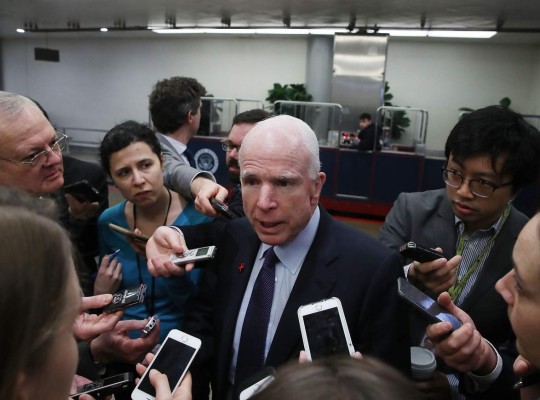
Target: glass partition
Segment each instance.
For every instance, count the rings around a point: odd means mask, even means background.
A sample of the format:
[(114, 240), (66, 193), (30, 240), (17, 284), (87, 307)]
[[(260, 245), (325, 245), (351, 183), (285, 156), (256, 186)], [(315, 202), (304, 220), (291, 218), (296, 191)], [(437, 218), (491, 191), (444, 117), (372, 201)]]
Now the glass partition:
[(339, 134), (341, 126), (342, 116), (342, 105), (335, 103), (305, 102), (297, 101), (289, 101), (282, 100), (274, 102), (274, 115), (284, 114), (291, 115), (304, 121), (313, 129), (317, 136), (318, 141), (321, 146), (339, 147)]

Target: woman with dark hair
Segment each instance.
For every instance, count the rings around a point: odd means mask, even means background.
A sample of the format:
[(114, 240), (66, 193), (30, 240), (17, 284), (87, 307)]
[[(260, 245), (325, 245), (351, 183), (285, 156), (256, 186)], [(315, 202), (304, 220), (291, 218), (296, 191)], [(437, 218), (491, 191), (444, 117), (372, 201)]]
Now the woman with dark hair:
[[(150, 237), (156, 228), (163, 225), (191, 225), (209, 221), (210, 219), (196, 211), (194, 205), (186, 201), (183, 197), (163, 185), (161, 146), (153, 131), (146, 126), (133, 121), (127, 121), (111, 129), (105, 136), (100, 146), (101, 163), (126, 201), (112, 207), (103, 212), (99, 219), (98, 226), (101, 258), (118, 250), (117, 262), (104, 263), (97, 275), (94, 294), (112, 293), (119, 289), (134, 287), (143, 284), (147, 285), (146, 299), (144, 303), (126, 309), (124, 319), (142, 319), (155, 315), (160, 319), (160, 339), (163, 340), (171, 329), (180, 327), (186, 301), (194, 290), (198, 280), (199, 271), (193, 271), (182, 276), (169, 279), (152, 277), (148, 271), (144, 254), (144, 246), (138, 246), (121, 234), (109, 228), (109, 223), (114, 224)], [(139, 337), (139, 333), (132, 333), (132, 337)]]

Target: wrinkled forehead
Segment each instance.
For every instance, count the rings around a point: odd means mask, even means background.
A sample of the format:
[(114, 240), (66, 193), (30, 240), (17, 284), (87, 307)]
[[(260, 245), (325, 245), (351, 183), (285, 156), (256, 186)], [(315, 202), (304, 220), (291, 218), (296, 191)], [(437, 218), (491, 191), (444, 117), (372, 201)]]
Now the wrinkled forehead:
[(42, 132), (50, 133), (51, 136), (55, 134), (54, 129), (38, 107), (32, 104), (34, 103), (25, 104), (23, 108), (14, 112), (0, 112), (0, 144), (4, 144), (15, 142), (19, 142), (26, 139), (30, 139)]

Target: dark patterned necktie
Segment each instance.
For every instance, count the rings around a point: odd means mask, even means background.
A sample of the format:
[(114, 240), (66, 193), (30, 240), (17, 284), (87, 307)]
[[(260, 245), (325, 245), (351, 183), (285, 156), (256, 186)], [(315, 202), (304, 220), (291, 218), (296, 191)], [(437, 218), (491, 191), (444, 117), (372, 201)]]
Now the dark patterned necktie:
[(271, 308), (273, 300), (275, 284), (275, 265), (279, 260), (274, 251), (273, 247), (266, 250), (264, 262), (255, 282), (244, 320), (241, 335), (236, 366), (235, 382), (235, 386), (258, 371), (263, 368), (265, 358), (264, 354)]

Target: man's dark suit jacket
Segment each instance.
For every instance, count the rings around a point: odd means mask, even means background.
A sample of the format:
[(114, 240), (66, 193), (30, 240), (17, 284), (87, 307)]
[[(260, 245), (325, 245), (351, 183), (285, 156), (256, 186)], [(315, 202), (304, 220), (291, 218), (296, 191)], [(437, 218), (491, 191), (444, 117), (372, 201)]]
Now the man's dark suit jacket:
[(99, 164), (84, 161), (68, 156), (63, 156), (64, 176), (64, 185), (71, 184), (83, 180), (87, 180), (100, 192), (101, 198), (99, 211), (95, 216), (88, 220), (76, 220), (71, 217), (68, 210), (69, 206), (62, 189), (57, 192), (53, 196), (59, 205), (61, 222), (68, 232), (81, 258), (86, 270), (78, 263), (79, 278), (85, 295), (92, 295), (93, 291), (93, 280), (92, 276), (97, 270), (97, 265), (95, 259), (98, 254), (98, 243), (97, 220), (102, 211), (108, 208), (108, 186), (107, 175), (103, 169)]
[[(341, 300), (355, 348), (364, 354), (375, 356), (407, 373), (410, 365), (408, 338), (407, 314), (397, 296), (397, 278), (403, 274), (399, 255), (357, 229), (334, 220), (328, 213), (321, 209), (321, 219), (315, 238), (302, 266), (279, 323), (266, 360), (266, 365), (277, 367), (292, 359), (296, 359), (303, 348), (297, 313), (299, 306), (322, 299), (335, 296)], [(188, 247), (192, 247), (217, 243), (217, 256), (205, 271), (199, 292), (191, 301), (182, 328), (202, 340), (202, 346), (192, 370), (194, 381), (194, 395), (196, 400), (200, 385), (204, 386), (204, 379), (211, 370), (212, 396), (214, 400), (224, 399), (228, 388), (228, 380), (236, 320), (257, 252), (261, 243), (246, 218), (240, 218), (223, 225), (224, 229), (219, 234), (214, 230), (210, 236), (196, 232), (193, 227), (185, 231)]]
[[(527, 217), (512, 207), (507, 220), (492, 248), (475, 284), (461, 306), (472, 318), (478, 331), (498, 349), (503, 359), (503, 371), (496, 383), (486, 392), (475, 397), (484, 399), (501, 398), (510, 399), (518, 395), (511, 387), (515, 379), (513, 374), (512, 365), (516, 355), (514, 348), (515, 338), (507, 314), (507, 305), (495, 289), (496, 282), (512, 269), (512, 251), (520, 231), (527, 221)], [(455, 255), (457, 236), (454, 215), (444, 189), (416, 193), (404, 193), (399, 196), (380, 231), (380, 240), (391, 248), (396, 249), (405, 242), (414, 241), (423, 246), (432, 248), (441, 247), (447, 260)]]

